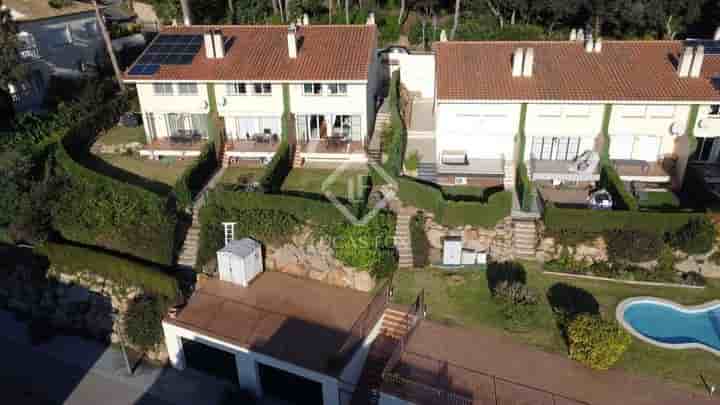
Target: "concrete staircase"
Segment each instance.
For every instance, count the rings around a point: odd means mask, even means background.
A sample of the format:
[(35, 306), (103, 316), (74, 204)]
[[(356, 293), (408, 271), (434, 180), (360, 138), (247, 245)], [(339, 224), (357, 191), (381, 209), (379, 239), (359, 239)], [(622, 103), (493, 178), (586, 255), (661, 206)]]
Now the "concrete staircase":
[(192, 212), (192, 222), (186, 233), (182, 247), (178, 256), (177, 266), (187, 268), (194, 268), (196, 264), (199, 245), (200, 228), (199, 215), (200, 210), (205, 203), (205, 197), (206, 193), (217, 185), (224, 174), (226, 167), (222, 165), (200, 192), (193, 203)]
[(304, 160), (301, 156), (300, 149), (297, 145), (291, 145), (291, 153), (293, 153), (293, 160), (292, 167), (295, 168), (300, 168), (305, 164)]
[(390, 308), (386, 308), (383, 316), (380, 333), (372, 343), (368, 356), (351, 401), (350, 405), (374, 405), (378, 404), (379, 398), (379, 389), (382, 383), (382, 373), (394, 351), (398, 344), (398, 340), (404, 336), (409, 330), (409, 325), (406, 319), (406, 312), (396, 309)]
[(503, 180), (504, 190), (512, 190), (515, 186), (516, 168), (514, 162), (511, 160), (506, 160), (503, 168), (504, 174)]
[(394, 243), (399, 257), (398, 268), (413, 268), (413, 261), (412, 248), (410, 234), (410, 221), (414, 212), (407, 209), (402, 208), (396, 211), (396, 226), (394, 239)]
[(186, 234), (186, 236), (181, 250), (179, 255), (177, 265), (185, 267), (194, 268), (196, 263), (199, 246), (200, 225), (199, 220), (199, 213), (200, 207), (196, 206), (193, 209), (192, 223)]
[(533, 219), (529, 219), (525, 220), (513, 218), (513, 231), (512, 244), (514, 256), (521, 259), (533, 259), (535, 258), (538, 241), (537, 222)]
[(435, 183), (437, 180), (437, 168), (436, 163), (432, 162), (419, 162), (417, 170), (417, 178), (423, 181)]

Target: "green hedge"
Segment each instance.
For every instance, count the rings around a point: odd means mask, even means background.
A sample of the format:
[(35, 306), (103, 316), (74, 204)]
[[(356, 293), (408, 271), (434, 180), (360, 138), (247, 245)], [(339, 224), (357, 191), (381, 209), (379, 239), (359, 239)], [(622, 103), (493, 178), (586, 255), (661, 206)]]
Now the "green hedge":
[(532, 188), (532, 184), (528, 176), (527, 169), (524, 162), (518, 162), (516, 170), (516, 191), (521, 208), (524, 211), (530, 211), (532, 206), (534, 194)]
[(264, 242), (277, 243), (287, 242), (302, 225), (307, 223), (324, 227), (335, 227), (346, 222), (345, 218), (335, 206), (327, 201), (315, 200), (283, 194), (242, 193), (220, 190), (214, 190), (209, 196), (207, 203), (200, 211), (201, 232), (197, 266), (207, 263), (224, 244), (222, 222), (236, 222), (235, 238), (252, 237)]
[(77, 163), (71, 158), (62, 142), (59, 142), (55, 150), (55, 171), (63, 180), (63, 189), (53, 211), (52, 226), (64, 239), (129, 254), (164, 265), (170, 265), (173, 261), (177, 215), (175, 211), (174, 200), (102, 175), (86, 168)]
[(436, 221), (448, 226), (472, 225), (486, 227), (492, 227), (503, 218), (510, 214), (512, 202), (512, 195), (508, 192), (498, 192), (491, 195), (486, 203), (462, 201), (448, 201), (438, 187), (410, 179), (406, 177), (401, 177), (397, 179), (399, 187), (398, 197), (404, 202), (434, 214)]
[(179, 297), (179, 289), (177, 280), (159, 268), (147, 265), (116, 256), (99, 252), (91, 249), (69, 245), (52, 243), (48, 243), (39, 248), (40, 252), (47, 255), (49, 261), (60, 273), (73, 274), (84, 272), (88, 272), (113, 281), (123, 287), (141, 287), (145, 292), (160, 295), (172, 301)]
[(615, 207), (624, 210), (639, 211), (639, 205), (637, 201), (631, 193), (627, 191), (615, 168), (608, 162), (602, 165), (600, 179), (600, 186), (608, 190), (612, 196)]
[(391, 112), (391, 123), (392, 137), (389, 145), (383, 146), (389, 156), (383, 167), (387, 173), (393, 176), (397, 176), (401, 173), (403, 165), (406, 142), (406, 130), (400, 112), (400, 71), (395, 71), (392, 76), (389, 89), (389, 105)]
[(262, 176), (259, 181), (262, 188), (267, 192), (276, 193), (280, 192), (283, 182), (292, 168), (293, 158), (290, 145), (284, 138), (278, 147), (272, 159), (265, 168)]
[(596, 211), (584, 209), (560, 208), (549, 205), (545, 208), (544, 222), (548, 231), (555, 234), (578, 234), (595, 235), (610, 231), (637, 231), (658, 234), (673, 233), (684, 227), (692, 220), (702, 220), (705, 214), (695, 213), (672, 213), (629, 211)]
[(685, 132), (688, 137), (689, 150), (688, 152), (691, 157), (693, 155), (697, 147), (697, 140), (694, 133), (695, 125), (696, 125), (699, 108), (699, 105), (691, 105), (686, 130)]
[(220, 166), (216, 149), (215, 142), (208, 142), (199, 158), (190, 166), (186, 169), (176, 183), (173, 190), (177, 201), (178, 209), (186, 209), (190, 208), (195, 198), (205, 185), (209, 181)]

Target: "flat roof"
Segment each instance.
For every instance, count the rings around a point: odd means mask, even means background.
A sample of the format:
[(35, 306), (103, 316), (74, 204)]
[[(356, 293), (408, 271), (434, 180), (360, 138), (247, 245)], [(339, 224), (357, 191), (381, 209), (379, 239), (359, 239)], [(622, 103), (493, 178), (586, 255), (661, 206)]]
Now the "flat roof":
[(345, 342), (353, 325), (373, 299), (370, 294), (349, 289), (332, 286), (315, 281), (296, 277), (280, 272), (266, 271), (257, 277), (247, 288), (215, 279), (204, 281), (193, 294), (188, 303), (174, 319), (166, 317), (166, 322), (224, 341), (318, 372), (330, 375), (336, 373), (329, 364)]
[(10, 9), (14, 19), (19, 22), (36, 20), (57, 17), (79, 13), (90, 12), (94, 11), (93, 5), (72, 0), (68, 5), (61, 8), (55, 8), (50, 6), (47, 0), (3, 0), (2, 3)]
[[(627, 404), (650, 405), (705, 404), (715, 403), (705, 395), (676, 388), (669, 384), (656, 379), (637, 376), (618, 370), (594, 371), (562, 355), (544, 352), (516, 342), (496, 331), (449, 327), (423, 319), (410, 338), (406, 349), (394, 371), (398, 375), (410, 380), (473, 398), (473, 403), (526, 403), (576, 405), (593, 404)], [(423, 400), (418, 403), (436, 403), (423, 398), (420, 390), (412, 390), (409, 385), (401, 386), (385, 383), (381, 390), (408, 399)]]
[[(699, 78), (682, 78), (678, 76), (676, 66), (685, 46), (693, 46), (695, 41), (603, 41), (602, 50), (597, 53), (586, 53), (583, 41), (531, 41), (437, 42), (433, 45), (437, 55), (437, 91), (439, 100), (530, 101), (622, 102), (716, 102), (720, 100), (717, 78), (720, 73), (720, 55), (707, 51)], [(534, 48), (534, 65), (532, 77), (512, 77), (512, 55), (517, 48)]]

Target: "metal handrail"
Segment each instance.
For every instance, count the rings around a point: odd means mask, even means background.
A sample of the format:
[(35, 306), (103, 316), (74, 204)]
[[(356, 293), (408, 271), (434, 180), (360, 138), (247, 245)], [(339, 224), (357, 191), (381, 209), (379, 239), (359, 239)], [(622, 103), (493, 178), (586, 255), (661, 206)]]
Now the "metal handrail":
[(405, 350), (405, 346), (415, 331), (420, 320), (424, 318), (424, 288), (418, 295), (414, 303), (405, 315), (405, 324), (408, 325), (408, 330), (399, 340), (397, 345), (393, 351), (381, 374), (384, 379), (387, 374), (389, 376), (400, 360)]

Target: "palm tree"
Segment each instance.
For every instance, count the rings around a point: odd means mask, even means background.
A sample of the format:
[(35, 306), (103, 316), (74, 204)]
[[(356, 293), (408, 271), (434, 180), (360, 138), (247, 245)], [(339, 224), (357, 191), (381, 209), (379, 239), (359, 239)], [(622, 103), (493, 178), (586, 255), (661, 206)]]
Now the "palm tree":
[(106, 49), (110, 57), (111, 63), (121, 92), (125, 93), (126, 89), (121, 76), (121, 72), (113, 49), (111, 40), (106, 28), (104, 19), (102, 17), (96, 2), (96, 0), (92, 0), (92, 4), (95, 10), (96, 17), (97, 21), (99, 27), (105, 43)]

